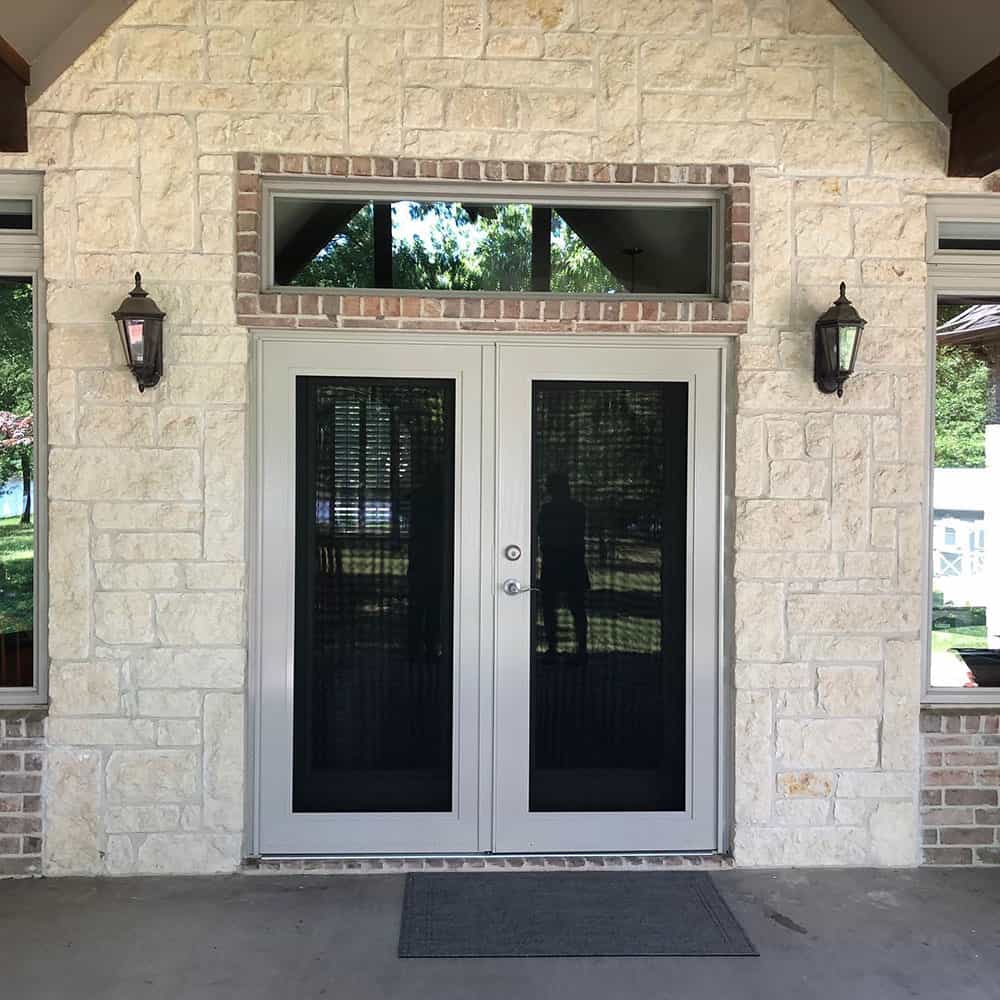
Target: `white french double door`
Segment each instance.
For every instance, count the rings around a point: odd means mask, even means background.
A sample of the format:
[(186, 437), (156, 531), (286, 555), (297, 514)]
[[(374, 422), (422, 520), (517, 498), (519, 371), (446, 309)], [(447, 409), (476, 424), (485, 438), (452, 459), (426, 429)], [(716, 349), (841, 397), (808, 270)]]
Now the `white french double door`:
[(718, 343), (532, 338), (497, 342), (458, 336), (260, 334), (257, 344), (258, 654), (256, 848), (262, 855), (691, 851), (718, 847), (719, 578), (723, 349)]

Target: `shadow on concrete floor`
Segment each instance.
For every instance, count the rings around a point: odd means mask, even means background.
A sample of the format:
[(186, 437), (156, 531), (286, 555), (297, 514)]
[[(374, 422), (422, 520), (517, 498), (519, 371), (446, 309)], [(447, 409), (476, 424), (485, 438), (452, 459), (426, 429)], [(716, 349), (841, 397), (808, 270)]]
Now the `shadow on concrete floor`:
[(402, 876), (236, 876), (205, 878), (23, 880), (0, 882), (0, 979), (3, 995), (34, 1000), (85, 998), (89, 1000), (303, 1000), (323, 997), (338, 1000), (502, 1000), (685, 1000), (695, 998), (754, 1000), (888, 1000), (920, 998), (979, 1000), (1000, 996), (1000, 870), (836, 870), (732, 871), (712, 876), (761, 953), (761, 958), (525, 959), (401, 960), (396, 957)]

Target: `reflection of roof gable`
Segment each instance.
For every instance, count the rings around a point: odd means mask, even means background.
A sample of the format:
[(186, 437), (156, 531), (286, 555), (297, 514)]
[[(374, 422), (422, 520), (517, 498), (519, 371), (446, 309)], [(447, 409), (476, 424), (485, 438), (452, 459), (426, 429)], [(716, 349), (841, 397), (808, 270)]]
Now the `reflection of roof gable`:
[(984, 468), (936, 468), (934, 472), (933, 505), (935, 513), (940, 516), (945, 512), (981, 512), (985, 510), (990, 484), (990, 471)]
[(1000, 343), (1000, 303), (989, 303), (971, 306), (949, 321), (938, 327), (937, 332), (938, 342), (946, 345)]

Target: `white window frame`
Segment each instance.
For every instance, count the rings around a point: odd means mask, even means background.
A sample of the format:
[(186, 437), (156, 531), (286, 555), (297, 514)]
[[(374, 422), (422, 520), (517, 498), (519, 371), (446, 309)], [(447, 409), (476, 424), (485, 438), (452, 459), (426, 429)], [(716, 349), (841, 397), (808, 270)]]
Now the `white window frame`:
[(1000, 194), (973, 194), (956, 196), (932, 196), (928, 198), (927, 260), (928, 264), (927, 302), (927, 384), (924, 444), (926, 469), (924, 500), (925, 524), (922, 591), (925, 629), (922, 654), (922, 704), (926, 707), (964, 706), (982, 708), (1000, 707), (1000, 688), (931, 687), (933, 573), (934, 544), (933, 485), (935, 468), (937, 311), (939, 298), (949, 296), (962, 296), (1000, 299), (1000, 251), (941, 251), (938, 247), (941, 222), (966, 221), (976, 222), (995, 221), (1000, 225)]
[(0, 198), (31, 199), (34, 223), (31, 230), (0, 230), (0, 276), (21, 277), (31, 281), (33, 289), (34, 490), (34, 581), (33, 636), (34, 684), (29, 688), (0, 687), (0, 708), (45, 706), (48, 698), (48, 502), (47, 376), (48, 368), (47, 327), (44, 314), (45, 290), (43, 267), (43, 175), (35, 172), (0, 172)]
[[(271, 176), (263, 179), (262, 198), (261, 280), (263, 292), (318, 293), (434, 297), (605, 300), (636, 300), (722, 301), (725, 270), (725, 187), (705, 185), (629, 184), (626, 191), (616, 184), (554, 184), (538, 182), (499, 183), (468, 181), (445, 182), (415, 178), (371, 179), (291, 178)], [(571, 206), (602, 208), (669, 207), (712, 207), (711, 291), (706, 294), (650, 293), (617, 293), (613, 295), (554, 292), (413, 289), (317, 288), (275, 285), (274, 272), (274, 199), (287, 196), (320, 201), (464, 201), (494, 204), (543, 204), (550, 207)]]

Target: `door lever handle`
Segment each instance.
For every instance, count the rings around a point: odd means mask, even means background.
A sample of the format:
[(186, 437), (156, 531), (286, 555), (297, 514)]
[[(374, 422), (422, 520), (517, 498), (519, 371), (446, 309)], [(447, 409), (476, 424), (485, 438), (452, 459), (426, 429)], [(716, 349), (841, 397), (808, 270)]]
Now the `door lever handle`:
[(504, 581), (502, 585), (503, 592), (509, 596), (514, 596), (539, 590), (540, 589), (528, 586), (523, 586), (520, 582), (512, 578)]

